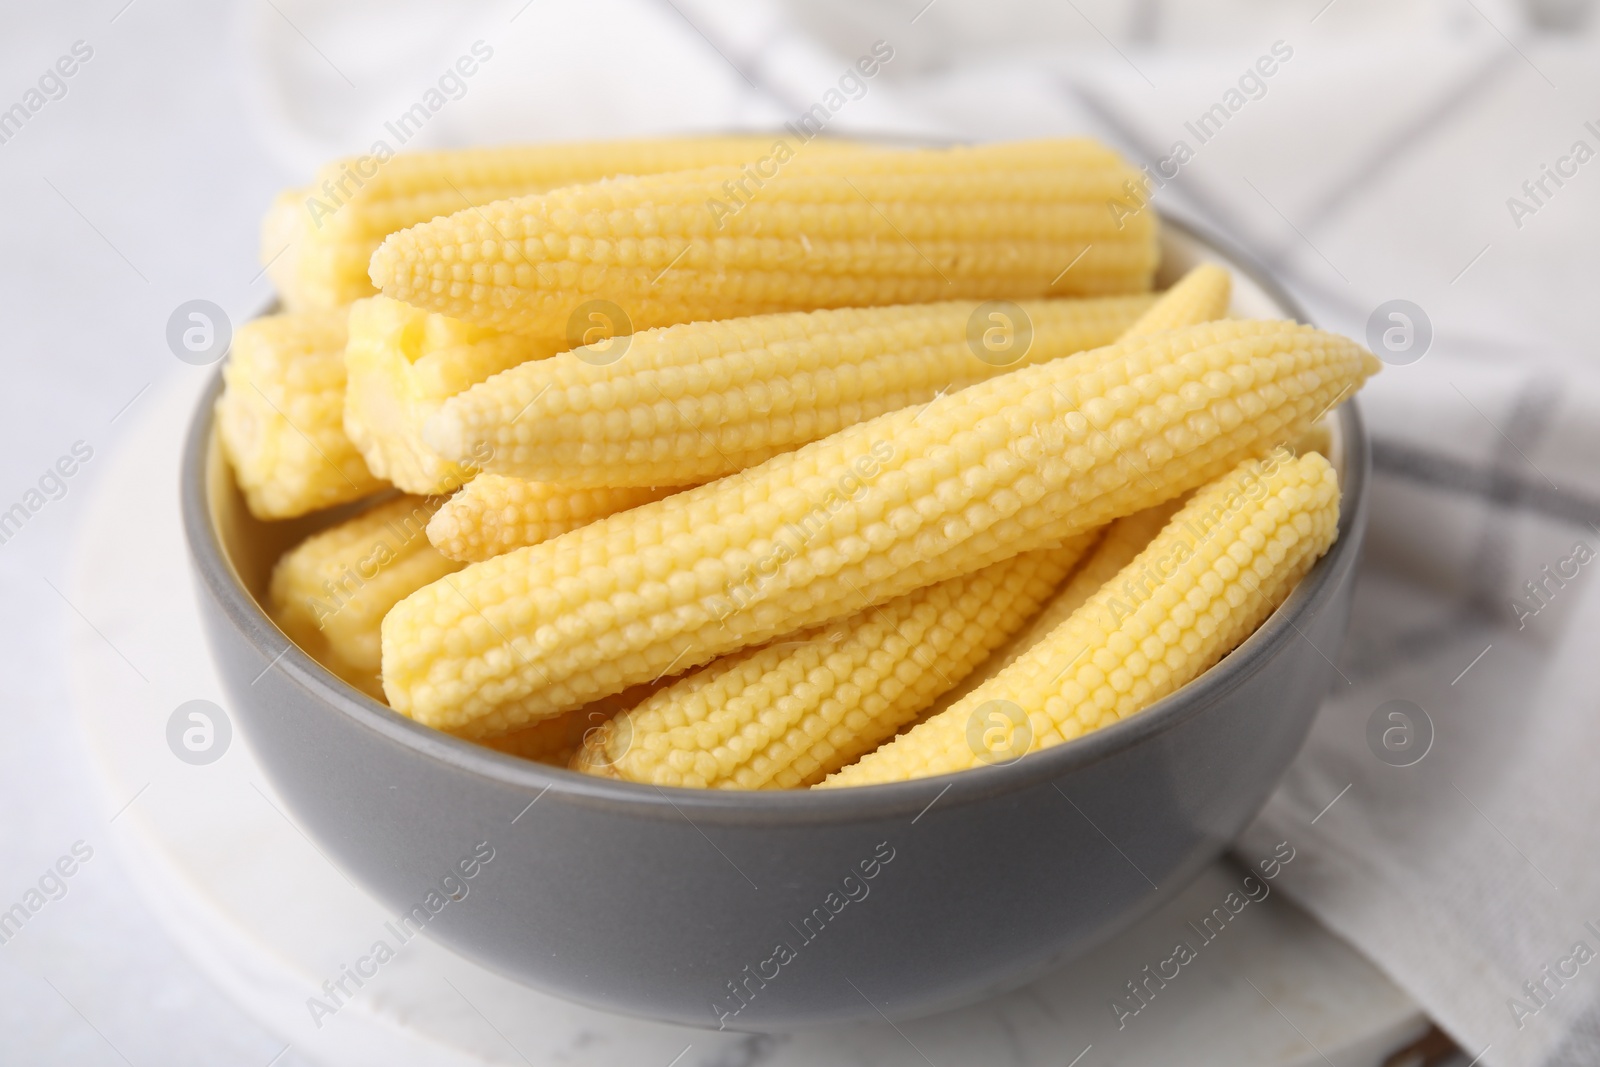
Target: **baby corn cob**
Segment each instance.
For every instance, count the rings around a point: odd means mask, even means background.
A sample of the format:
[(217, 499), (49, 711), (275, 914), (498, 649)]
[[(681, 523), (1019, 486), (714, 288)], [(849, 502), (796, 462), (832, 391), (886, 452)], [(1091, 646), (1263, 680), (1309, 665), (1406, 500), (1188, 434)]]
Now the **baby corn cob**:
[(1090, 555), (1039, 613), (1018, 636), (1017, 655), (1047, 635), (1070, 616), (1097, 591), (1113, 578), (1150, 544), (1179, 509), (1182, 497), (1119, 519), (1110, 524)]
[(659, 499), (679, 490), (675, 488), (575, 488), (564, 485), (529, 481), (490, 474), (480, 474), (453, 496), (435, 513), (427, 528), (428, 539), (448, 558), (464, 561), (482, 561), (520, 547), (537, 544), (611, 514)]
[(261, 519), (289, 518), (363, 497), (381, 487), (344, 431), (342, 413), (346, 380), (344, 357), (346, 330), (343, 311), (271, 314), (240, 327), (223, 371), (225, 389), (215, 408), (220, 441), (252, 514)]
[[(1176, 499), (1113, 522), (1091, 556), (1027, 628), (995, 652), (964, 683), (942, 696), (933, 708), (935, 713), (963, 698), (969, 692), (988, 681), (1057, 626), (1151, 541), (1182, 502)], [(1168, 330), (1213, 321), (1225, 316), (1231, 296), (1231, 275), (1214, 263), (1197, 266), (1164, 293), (1119, 339), (1126, 341)]]
[[(561, 340), (506, 335), (425, 312), (382, 296), (356, 302), (349, 310), (345, 365), (348, 377), (343, 408), (343, 426), (374, 474), (413, 494), (438, 494), (459, 487), (490, 456), (486, 450), (437, 452), (422, 441), (422, 425), (447, 399), (507, 369), (569, 348)], [(507, 420), (515, 424), (520, 416), (509, 412)]]
[(997, 675), (1051, 632), (1146, 548), (1182, 504), (1180, 498), (1119, 519), (1109, 525), (1082, 563), (1035, 617), (1009, 641), (998, 649), (963, 683), (941, 698), (933, 708), (940, 712)]
[(436, 505), (417, 497), (400, 497), (378, 505), (309, 538), (285, 554), (274, 567), (268, 590), (268, 611), (276, 623), (299, 646), (330, 671), (381, 701), (379, 623), (389, 609), (406, 595), (460, 568), (461, 564), (444, 558), (429, 545), (423, 531)]
[[(1182, 498), (1177, 498), (1122, 518), (1109, 525), (1090, 556), (1017, 639), (1013, 651), (985, 674), (989, 677), (1055, 628), (1151, 542), (1181, 505)], [(1225, 316), (1231, 296), (1231, 277), (1225, 269), (1213, 264), (1201, 264), (1161, 295), (1159, 299), (1119, 340), (1128, 341), (1159, 332), (1211, 322)]]
[(372, 257), (370, 276), (384, 293), (420, 307), (507, 331), (561, 335), (580, 306), (599, 297), (620, 307), (635, 329), (780, 311), (949, 300), (1127, 293), (1146, 290), (1157, 259), (1155, 213), (1139, 203), (1121, 213), (1108, 207), (1125, 201), (1138, 172), (1108, 150), (1087, 141), (1061, 140), (952, 149), (847, 151), (776, 158), (768, 172), (725, 166), (601, 182), (498, 202), (391, 234)]
[(816, 630), (717, 661), (678, 682), (592, 734), (572, 766), (579, 771), (652, 784), (704, 788), (791, 788), (815, 783), (889, 739), (1024, 624), (1093, 542), (1094, 535), (1081, 535), (1062, 547), (1025, 553), (973, 573), (933, 585)]
[(1012, 372), (912, 408), (886, 414), (730, 477), (603, 519), (546, 542), (471, 565), (447, 586), (427, 586), (396, 606), (383, 623), (383, 684), (393, 706), (417, 720), (467, 736), (493, 736), (655, 677), (674, 664), (685, 670), (731, 651), (862, 610), (915, 589), (1060, 540), (1177, 496), (1296, 434), (1380, 367), (1376, 359), (1349, 340), (1291, 322), (1219, 322), (1162, 333)]
[(969, 338), (982, 307), (973, 301), (779, 314), (672, 326), (635, 334), (623, 359), (600, 366), (586, 360), (583, 348), (500, 374), (447, 401), (423, 431), (427, 440), (446, 454), (486, 453), (485, 469), (532, 479), (590, 485), (629, 486), (711, 481), (859, 422), (1012, 369), (1111, 343), (1152, 306), (1153, 297), (1137, 296), (1023, 302), (1016, 311), (995, 313), (1021, 319), (1024, 340), (1002, 359), (979, 358)]
[(1162, 294), (1159, 300), (1135, 322), (1123, 336), (1124, 340), (1225, 318), (1231, 298), (1231, 276), (1227, 270), (1215, 264), (1206, 263), (1193, 268), (1179, 281)]
[[(557, 144), (411, 153), (383, 158), (371, 156), (339, 160), (320, 170), (311, 186), (284, 191), (275, 199), (262, 223), (260, 259), (285, 306), (293, 310), (341, 307), (375, 292), (367, 273), (369, 260), (386, 235), (431, 219), (495, 201), (624, 174), (646, 174), (712, 165), (750, 163), (771, 152), (773, 137), (759, 136)], [(815, 142), (807, 151), (832, 151), (828, 142)]]
[(823, 787), (862, 785), (936, 775), (1001, 761), (1062, 743), (1132, 715), (1202, 674), (1257, 628), (1337, 537), (1339, 486), (1331, 465), (1315, 452), (1297, 460), (1282, 449), (1263, 461), (1249, 461), (1199, 492), (1140, 554), (1045, 638), (988, 683), (822, 783)]
[[(937, 388), (959, 387), (1006, 368), (974, 358), (967, 336), (977, 305), (953, 303), (776, 315), (655, 329), (636, 336), (625, 364), (593, 365), (570, 353), (503, 373), (449, 401), (429, 430), (448, 453), (488, 455), (487, 467), (613, 486), (691, 474), (701, 481), (742, 469), (798, 444), (796, 430), (820, 438), (852, 422), (932, 398)], [(428, 528), (431, 541), (451, 558), (476, 561), (545, 540), (598, 517), (664, 496), (596, 489), (590, 497), (562, 486), (484, 475), (442, 508)], [(1034, 363), (1104, 343), (1119, 333), (1152, 332), (1219, 317), (1227, 308), (1230, 282), (1227, 271), (1208, 265), (1197, 268), (1163, 295), (1029, 302), (1020, 306), (1032, 337), (1015, 362)], [(628, 436), (611, 444), (604, 440), (607, 425), (616, 425)], [(688, 388), (709, 378), (717, 392), (708, 396)], [(655, 432), (642, 440), (628, 432), (643, 421)], [(899, 390), (886, 398), (880, 390), (892, 384)], [(790, 417), (781, 427), (774, 420), (780, 411)]]

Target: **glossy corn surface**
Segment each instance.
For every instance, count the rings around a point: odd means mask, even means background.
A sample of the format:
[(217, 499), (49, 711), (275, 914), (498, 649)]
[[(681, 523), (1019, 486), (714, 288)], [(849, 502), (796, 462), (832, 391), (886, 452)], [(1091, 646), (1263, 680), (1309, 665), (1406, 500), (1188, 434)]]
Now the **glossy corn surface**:
[(431, 221), (389, 236), (372, 257), (370, 276), (383, 292), (414, 305), (508, 331), (559, 333), (594, 300), (606, 301), (631, 323), (632, 329), (791, 310), (914, 303), (963, 298), (994, 299), (1126, 293), (1148, 289), (1157, 258), (1155, 213), (1146, 206), (1121, 215), (1107, 206), (1124, 198), (1137, 172), (1107, 149), (1087, 141), (1061, 140), (945, 149), (814, 153), (803, 151), (769, 163), (762, 175), (727, 166), (602, 182), (499, 202)]
[(441, 506), (426, 528), (430, 542), (448, 558), (469, 562), (489, 559), (517, 548), (538, 544), (604, 517), (670, 495), (676, 488), (587, 488), (533, 481), (481, 473)]
[[(480, 442), (470, 448), (440, 452), (424, 442), (421, 427), (448, 399), (505, 370), (532, 360), (540, 360), (568, 347), (558, 339), (506, 335), (419, 310), (380, 295), (357, 302), (349, 310), (343, 424), (347, 435), (361, 452), (370, 471), (407, 492), (426, 495), (448, 492), (466, 482), (493, 454)], [(519, 425), (523, 413), (509, 412), (506, 419), (513, 426)]]
[[(387, 235), (428, 220), (504, 199), (624, 174), (645, 174), (718, 164), (741, 164), (771, 153), (772, 136), (692, 138), (494, 147), (398, 154), (384, 160), (370, 155), (339, 160), (320, 169), (310, 186), (287, 190), (274, 199), (262, 223), (260, 259), (286, 307), (297, 310), (338, 308), (376, 292), (368, 276), (369, 259)], [(808, 151), (831, 151), (828, 142), (817, 142)]]
[(487, 470), (538, 480), (610, 486), (698, 483), (736, 472), (847, 426), (1014, 369), (1112, 343), (1150, 309), (1155, 298), (1140, 296), (1032, 301), (987, 309), (974, 301), (780, 314), (679, 325), (637, 333), (615, 362), (598, 362), (586, 348), (522, 366), (475, 386), (446, 402), (425, 429), (428, 440), (446, 454), (484, 453)]
[(393, 706), (420, 721), (468, 736), (493, 736), (660, 675), (877, 605), (912, 590), (1087, 531), (1206, 483), (1290, 437), (1379, 368), (1378, 360), (1347, 339), (1290, 322), (1220, 322), (1166, 332), (1003, 375), (917, 407), (880, 416), (738, 474), (592, 523), (549, 541), (471, 565), (449, 582), (426, 587), (396, 606), (383, 622), (383, 684)]
[(942, 710), (993, 678), (1056, 628), (1148, 545), (1180, 506), (1179, 498), (1116, 520), (1102, 531), (1081, 563), (1035, 616), (1014, 637), (999, 648), (959, 686), (940, 699), (935, 710)]
[[(1085, 562), (1073, 574), (1069, 582), (1025, 629), (997, 651), (959, 687), (940, 698), (939, 711), (992, 678), (1058, 625), (1150, 542), (1182, 502), (1176, 499), (1112, 522)], [(1231, 296), (1231, 275), (1215, 264), (1201, 264), (1172, 286), (1120, 337), (1124, 342), (1168, 330), (1212, 322), (1225, 316)]]
[(271, 314), (244, 324), (236, 333), (223, 372), (225, 387), (215, 409), (220, 440), (251, 513), (262, 520), (288, 518), (364, 497), (381, 487), (343, 428), (343, 410), (346, 380), (344, 357), (346, 326), (343, 311)]
[(744, 789), (791, 788), (813, 784), (889, 739), (1025, 624), (1081, 557), (1093, 538), (1085, 535), (1060, 548), (1025, 553), (973, 573), (930, 586), (817, 629), (722, 659), (684, 678), (593, 734), (573, 766), (587, 773), (666, 786)]
[(1337, 536), (1340, 488), (1333, 467), (1316, 452), (1298, 459), (1281, 449), (1262, 461), (1248, 461), (1202, 490), (1176, 514), (1148, 546), (1044, 638), (984, 686), (823, 782), (826, 787), (872, 784), (923, 777), (1008, 761), (1076, 738), (1134, 714), (1199, 676), (1257, 629)]
[(326, 668), (375, 698), (383, 699), (380, 677), (380, 621), (390, 608), (404, 597), (462, 566), (441, 556), (428, 544), (424, 530), (436, 504), (420, 498), (402, 496), (381, 504), (309, 538), (286, 553), (275, 566), (268, 587), (268, 613), (292, 640)]

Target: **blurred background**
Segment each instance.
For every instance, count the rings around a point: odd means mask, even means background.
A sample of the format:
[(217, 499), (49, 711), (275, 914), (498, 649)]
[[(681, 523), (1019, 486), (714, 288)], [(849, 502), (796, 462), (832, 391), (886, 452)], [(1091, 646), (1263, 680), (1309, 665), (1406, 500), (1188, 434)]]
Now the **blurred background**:
[[(126, 876), (110, 822), (135, 800), (107, 791), (75, 714), (70, 641), (107, 631), (139, 634), (140, 618), (98, 619), (77, 604), (74, 563), (87, 504), (145, 405), (212, 372), (176, 360), (165, 341), (168, 317), (185, 300), (210, 299), (240, 323), (272, 300), (258, 256), (258, 221), (271, 196), (333, 156), (362, 152), (477, 40), (493, 49), (479, 74), (433, 115), (408, 148), (778, 127), (814, 105), (858, 57), (885, 43), (893, 58), (830, 122), (830, 133), (946, 141), (1080, 134), (1101, 137), (1159, 175), (1155, 204), (1196, 219), (1259, 256), (1326, 326), (1364, 339), (1379, 307), (1398, 299), (1416, 305), (1430, 338), (1419, 355), (1392, 367), (1362, 397), (1377, 437), (1380, 478), (1366, 603), (1374, 627), (1403, 615), (1406, 632), (1357, 631), (1341, 665), (1371, 687), (1348, 715), (1363, 722), (1380, 696), (1408, 695), (1388, 657), (1407, 639), (1413, 664), (1438, 658), (1436, 722), (1530, 714), (1549, 678), (1578, 660), (1594, 596), (1566, 598), (1528, 635), (1508, 607), (1524, 582), (1579, 537), (1600, 539), (1600, 370), (1594, 320), (1600, 253), (1600, 47), (1589, 0), (624, 0), (434, 3), (365, 0), (98, 0), (5, 8), (0, 24), (0, 298), (8, 388), (0, 396), (0, 511), (19, 501), (78, 443), (93, 454), (0, 547), (0, 645), (10, 726), (0, 757), (0, 908), (9, 905), (78, 840), (95, 849), (62, 896), (0, 948), (0, 1062), (22, 1064), (312, 1064), (228, 997), (175, 945)], [(1502, 1003), (1566, 941), (1540, 942), (1600, 913), (1600, 900), (1579, 895), (1590, 814), (1584, 769), (1550, 753), (1593, 738), (1572, 732), (1471, 796), (1490, 826), (1388, 819), (1427, 808), (1389, 778), (1344, 802), (1365, 817), (1347, 839), (1308, 839), (1324, 888), (1289, 886), (1296, 899), (1353, 941), (1449, 1029), (1486, 1063), (1595, 1063), (1567, 1034), (1597, 1032), (1590, 993), (1566, 998), (1573, 1018), (1522, 1051)], [(1318, 808), (1355, 772), (1332, 771), (1352, 746), (1329, 733), (1265, 819)], [(1334, 875), (1375, 840), (1392, 846), (1379, 873), (1412, 872), (1417, 884), (1382, 901), (1356, 900)], [(1518, 868), (1522, 852), (1542, 872), (1527, 895), (1494, 879), (1435, 906), (1420, 903), (1476, 872)], [(1456, 933), (1496, 922), (1517, 934), (1467, 951), (1418, 917), (1426, 911)], [(1448, 681), (1486, 643), (1481, 697), (1457, 708), (1474, 676)], [(1584, 691), (1595, 679), (1573, 667), (1553, 701)], [(1438, 854), (1432, 844), (1459, 831), (1479, 850)], [(1535, 785), (1550, 791), (1524, 811), (1515, 800)], [(1432, 936), (1445, 946), (1431, 963), (1417, 945)], [(1483, 753), (1456, 752), (1481, 773)]]

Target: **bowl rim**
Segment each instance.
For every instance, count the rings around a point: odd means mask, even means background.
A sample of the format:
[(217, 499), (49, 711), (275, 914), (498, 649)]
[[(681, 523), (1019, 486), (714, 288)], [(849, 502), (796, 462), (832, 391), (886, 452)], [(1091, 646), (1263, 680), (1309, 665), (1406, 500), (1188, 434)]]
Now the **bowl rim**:
[[(1340, 575), (1353, 565), (1364, 527), (1370, 477), (1370, 445), (1354, 396), (1337, 408), (1344, 463), (1339, 539), (1270, 617), (1236, 649), (1201, 676), (1137, 714), (1075, 740), (1005, 764), (904, 781), (839, 789), (748, 791), (666, 787), (599, 778), (505, 754), (414, 721), (356, 689), (317, 663), (277, 627), (242, 582), (211, 519), (206, 472), (214, 435), (214, 406), (224, 384), (220, 366), (202, 396), (186, 434), (181, 465), (181, 510), (192, 567), (231, 624), (261, 656), (333, 712), (426, 758), (541, 799), (547, 791), (572, 802), (595, 804), (655, 818), (688, 818), (689, 811), (719, 824), (778, 825), (867, 822), (927, 811), (937, 801), (947, 807), (1021, 791), (1098, 763), (1178, 726), (1224, 697), (1276, 656), (1285, 643), (1305, 638), (1296, 621), (1314, 615), (1334, 597)], [(1162, 211), (1161, 223), (1197, 242), (1255, 284), (1298, 322), (1310, 323), (1303, 308), (1254, 256), (1184, 214)]]

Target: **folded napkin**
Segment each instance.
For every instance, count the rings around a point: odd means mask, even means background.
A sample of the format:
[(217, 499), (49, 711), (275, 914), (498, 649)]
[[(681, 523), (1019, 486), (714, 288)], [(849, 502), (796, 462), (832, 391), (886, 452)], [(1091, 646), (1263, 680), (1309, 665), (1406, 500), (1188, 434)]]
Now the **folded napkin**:
[(1442, 359), (1405, 369), (1407, 386), (1374, 391), (1365, 405), (1377, 448), (1372, 520), (1341, 672), (1304, 752), (1241, 845), (1246, 853), (1290, 839), (1306, 862), (1286, 873), (1281, 887), (1326, 924), (1362, 949), (1484, 1064), (1593, 1064), (1600, 1061), (1600, 871), (1600, 778), (1591, 767), (1600, 746), (1600, 662), (1593, 645), (1600, 612), (1600, 378), (1579, 371), (1557, 377), (1517, 365), (1454, 365)]

